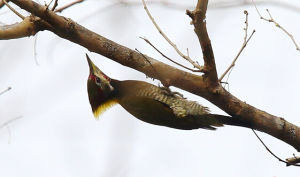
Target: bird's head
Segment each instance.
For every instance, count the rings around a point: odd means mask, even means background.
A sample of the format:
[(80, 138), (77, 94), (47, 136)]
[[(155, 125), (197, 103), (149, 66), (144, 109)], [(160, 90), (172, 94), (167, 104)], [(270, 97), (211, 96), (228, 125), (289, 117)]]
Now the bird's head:
[(114, 87), (110, 84), (111, 79), (102, 72), (91, 60), (87, 54), (86, 55), (90, 71), (87, 83), (87, 87), (89, 99), (90, 104), (95, 117), (97, 118), (102, 113), (108, 108), (114, 104), (117, 103), (116, 100), (113, 95), (114, 91)]

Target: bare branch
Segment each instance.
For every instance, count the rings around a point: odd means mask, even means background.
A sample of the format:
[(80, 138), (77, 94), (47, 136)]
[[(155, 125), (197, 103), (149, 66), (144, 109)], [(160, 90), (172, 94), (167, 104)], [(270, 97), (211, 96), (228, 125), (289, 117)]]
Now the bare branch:
[[(0, 0), (0, 8), (2, 8), (5, 4), (4, 0)], [(10, 2), (8, 1), (10, 0), (6, 0), (6, 3)]]
[(199, 70), (194, 70), (183, 65), (175, 61), (168, 57), (164, 54), (151, 43), (148, 39), (141, 37), (140, 38), (142, 39), (152, 47), (165, 58), (177, 65), (186, 69), (193, 72), (203, 72)]
[[(43, 25), (42, 23), (38, 23), (39, 21), (36, 17), (31, 16), (24, 18), (24, 20), (22, 22), (9, 25), (0, 26), (0, 40), (14, 39), (19, 38), (26, 37), (34, 35), (39, 31), (40, 31), (44, 30)], [(44, 25), (46, 25), (45, 23)]]
[(295, 46), (297, 51), (300, 51), (300, 49), (297, 43), (292, 34), (291, 34), (283, 27), (277, 22), (275, 21), (271, 15), (271, 14), (267, 8), (266, 10), (269, 16), (269, 19), (266, 18), (262, 16), (257, 7), (254, 1), (255, 0), (252, 0), (253, 5), (254, 5), (257, 12), (260, 17), (260, 19), (261, 19), (268, 22), (273, 23), (274, 23), (274, 25), (280, 29), (289, 36)]
[(23, 117), (21, 116), (17, 116), (19, 117), (16, 117), (7, 121), (0, 125), (0, 129), (4, 128), (5, 126), (7, 128), (9, 135), (9, 140), (10, 142), (11, 135), (10, 130), (8, 125), (21, 118)]
[(13, 12), (22, 19), (26, 18), (25, 17), (19, 13), (6, 2), (6, 0), (2, 0), (5, 5)]
[(145, 10), (148, 16), (158, 31), (170, 45), (174, 48), (177, 53), (178, 54), (183, 58), (193, 65), (196, 68), (202, 71), (204, 70), (204, 68), (196, 63), (196, 62), (191, 59), (188, 55), (184, 55), (177, 47), (176, 44), (173, 43), (161, 29), (155, 21), (148, 9), (146, 4), (144, 0), (142, 0), (144, 7)]
[(54, 12), (61, 12), (66, 9), (70, 7), (79, 3), (83, 2), (85, 0), (77, 0), (75, 1), (70, 3), (55, 10)]
[[(282, 159), (272, 152), (266, 145), (254, 130), (252, 128), (253, 133), (255, 134), (258, 139), (270, 154), (274, 157), (281, 162), (286, 163), (287, 166), (293, 165), (294, 166), (300, 166), (300, 165), (297, 164), (293, 161), (295, 163), (291, 163)], [(291, 159), (290, 161), (292, 161)]]
[(1, 95), (8, 91), (12, 89), (13, 88), (9, 87), (8, 88), (0, 92), (0, 96)]
[(241, 48), (238, 53), (234, 59), (231, 64), (221, 76), (219, 79), (219, 81), (220, 83), (225, 76), (235, 65), (235, 63), (242, 52), (255, 32), (255, 30), (253, 30), (253, 31), (248, 39), (247, 40), (248, 32), (248, 13), (245, 9), (244, 14), (246, 15), (245, 26), (244, 30), (245, 32), (244, 41)]
[(37, 45), (37, 36), (39, 35), (36, 35), (34, 39), (34, 59), (37, 66), (39, 65), (39, 63), (37, 57), (37, 49), (36, 51)]
[(55, 9), (58, 5), (58, 0), (55, 0), (54, 4), (51, 10), (54, 11)]
[(17, 120), (22, 118), (22, 116), (19, 116), (17, 117), (7, 121), (0, 125), (0, 129), (1, 129), (11, 123)]
[(137, 51), (140, 55), (141, 53), (141, 55), (145, 60), (151, 67), (156, 74), (158, 78), (158, 80), (160, 80), (164, 87), (168, 88), (170, 85), (163, 77), (162, 78), (159, 72), (157, 72), (157, 71), (154, 66), (153, 66), (151, 62), (147, 57), (146, 55), (145, 55), (136, 48), (135, 47), (135, 51)]
[(195, 25), (194, 26), (194, 30), (197, 35), (202, 51), (204, 63), (204, 67), (206, 71), (205, 76), (208, 80), (207, 81), (211, 88), (214, 89), (219, 85), (217, 74), (216, 66), (215, 62), (214, 55), (210, 39), (209, 38), (206, 26), (206, 12), (207, 10), (208, 0), (198, 0), (196, 7), (193, 11), (191, 11), (187, 10), (186, 13), (192, 20), (191, 24)]

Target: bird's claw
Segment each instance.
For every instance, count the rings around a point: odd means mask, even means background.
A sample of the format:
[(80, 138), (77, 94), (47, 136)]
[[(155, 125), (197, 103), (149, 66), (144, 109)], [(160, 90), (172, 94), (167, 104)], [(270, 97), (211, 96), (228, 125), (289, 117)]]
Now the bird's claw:
[(174, 96), (172, 97), (178, 96), (184, 99), (187, 99), (183, 96), (184, 95), (178, 92), (175, 92), (171, 91), (169, 87), (159, 86), (159, 87), (163, 92), (165, 94), (169, 96)]

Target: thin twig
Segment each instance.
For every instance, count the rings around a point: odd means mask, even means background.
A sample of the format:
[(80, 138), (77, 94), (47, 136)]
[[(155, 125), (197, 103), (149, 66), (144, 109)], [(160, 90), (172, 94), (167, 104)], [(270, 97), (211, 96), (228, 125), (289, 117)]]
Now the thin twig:
[(284, 163), (286, 163), (287, 166), (291, 165), (294, 166), (300, 166), (300, 165), (296, 164), (292, 164), (287, 161), (284, 160), (280, 158), (271, 151), (262, 140), (254, 130), (253, 128), (252, 130), (254, 134), (255, 134), (258, 139), (270, 154), (280, 161)]
[(135, 51), (137, 51), (141, 56), (142, 54), (142, 56), (152, 68), (154, 71), (158, 76), (158, 77), (160, 81), (160, 78), (159, 74), (155, 68), (154, 68), (152, 64), (145, 55), (136, 48), (135, 47)]
[(39, 66), (39, 63), (37, 57), (37, 49), (36, 51), (37, 45), (37, 41), (38, 35), (37, 33), (34, 39), (34, 59), (37, 66)]
[(269, 19), (266, 18), (262, 16), (257, 7), (255, 2), (253, 1), (255, 0), (252, 0), (253, 5), (254, 5), (257, 12), (260, 17), (260, 19), (261, 19), (268, 22), (273, 23), (274, 23), (274, 25), (280, 29), (289, 36), (295, 46), (297, 51), (300, 51), (300, 49), (296, 41), (291, 33), (290, 33), (283, 27), (277, 22), (274, 19), (271, 15), (270, 11), (267, 8), (266, 10), (269, 16)]
[(75, 1), (70, 3), (55, 10), (54, 12), (61, 12), (66, 9), (76, 4), (83, 2), (85, 0), (77, 0)]
[(23, 117), (22, 116), (18, 116), (18, 117), (11, 119), (7, 121), (0, 125), (0, 129), (1, 129), (11, 123), (14, 122), (14, 121), (19, 119)]
[(188, 56), (183, 54), (177, 47), (176, 44), (173, 43), (161, 29), (155, 21), (148, 9), (146, 4), (144, 0), (142, 0), (144, 8), (148, 16), (158, 31), (165, 39), (175, 50), (179, 55), (193, 65), (193, 66), (201, 71), (205, 70), (204, 69), (203, 66), (201, 66), (199, 65)]
[(157, 71), (152, 64), (144, 54), (140, 52), (136, 47), (135, 49), (138, 53), (142, 55), (142, 56), (149, 64), (153, 70), (157, 75), (157, 77), (161, 82), (164, 86), (165, 87), (169, 87), (168, 83), (163, 79)]
[(18, 117), (12, 119), (7, 121), (8, 122), (4, 122), (4, 123), (0, 125), (0, 129), (4, 128), (5, 127), (6, 127), (9, 135), (9, 138), (8, 141), (9, 139), (8, 144), (10, 141), (11, 137), (11, 133), (10, 129), (8, 125), (13, 122), (17, 120), (18, 119), (22, 118), (22, 116), (18, 116)]
[[(179, 96), (184, 99), (186, 99), (182, 94), (178, 92), (174, 92), (170, 90), (169, 86), (170, 86), (168, 82), (164, 79), (161, 77), (160, 76), (160, 75), (149, 60), (148, 59), (147, 57), (136, 48), (135, 49), (136, 51), (143, 56), (144, 59), (149, 63), (153, 70), (157, 75), (159, 80), (160, 80), (163, 85), (163, 87), (159, 86), (162, 90), (163, 92), (164, 90), (166, 94), (171, 94), (169, 95), (175, 96), (175, 95)], [(146, 77), (148, 77), (147, 75)]]
[[(5, 4), (3, 0), (0, 0), (0, 8), (2, 8)], [(7, 4), (9, 1), (10, 0), (6, 0)]]
[(22, 19), (24, 20), (25, 17), (18, 12), (7, 3), (6, 0), (3, 0), (3, 1), (8, 8), (18, 16)]
[(199, 70), (195, 70), (187, 67), (175, 61), (168, 57), (164, 54), (158, 49), (147, 39), (143, 37), (139, 37), (142, 39), (152, 47), (159, 53), (164, 57), (175, 64), (184, 68), (190, 71), (195, 72), (202, 72)]
[(58, 5), (58, 0), (55, 0), (54, 4), (51, 10), (54, 11), (55, 9)]
[(0, 95), (1, 95), (8, 91), (12, 89), (13, 88), (9, 87), (8, 88), (4, 90), (1, 92), (0, 91)]
[(51, 4), (53, 1), (54, 0), (51, 0), (48, 4), (45, 2), (46, 9), (48, 10), (48, 8)]
[(244, 42), (245, 44), (248, 36), (248, 25), (249, 27), (248, 22), (248, 15), (249, 15), (247, 11), (245, 10), (244, 9), (244, 13), (246, 16), (245, 25), (244, 32), (245, 30)]
[(10, 145), (11, 137), (11, 131), (9, 127), (10, 126), (6, 126), (6, 128), (8, 132), (9, 138), (8, 137), (8, 142)]
[(247, 45), (247, 44), (252, 37), (255, 32), (255, 30), (253, 30), (249, 38), (247, 40), (248, 32), (248, 13), (245, 9), (244, 14), (246, 15), (245, 26), (244, 30), (245, 32), (244, 41), (241, 48), (238, 53), (234, 59), (231, 64), (221, 76), (219, 79), (219, 82), (222, 81), (222, 80), (229, 71), (233, 71), (232, 70), (235, 65), (235, 63), (242, 52)]
[[(225, 83), (224, 81), (220, 81), (220, 83), (225, 85), (226, 86), (227, 85), (227, 90), (230, 91), (229, 82), (228, 82), (231, 72), (232, 74), (233, 68), (233, 66), (228, 73), (227, 76)], [(226, 90), (226, 87), (224, 87), (225, 88)]]
[(235, 63), (242, 52), (247, 45), (247, 44), (250, 40), (255, 32), (255, 30), (253, 30), (250, 36), (242, 46), (238, 53), (231, 64), (227, 69), (222, 75), (219, 79), (220, 82), (229, 71), (231, 69), (235, 66)]

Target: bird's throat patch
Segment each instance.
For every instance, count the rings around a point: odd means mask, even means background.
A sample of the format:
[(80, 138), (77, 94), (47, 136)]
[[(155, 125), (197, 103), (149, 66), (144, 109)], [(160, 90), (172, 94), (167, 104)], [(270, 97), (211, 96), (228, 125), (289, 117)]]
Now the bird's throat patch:
[(93, 113), (96, 119), (98, 119), (101, 114), (102, 114), (108, 109), (118, 103), (117, 99), (111, 99), (104, 102), (104, 103), (99, 105), (95, 110), (94, 112), (93, 110)]

